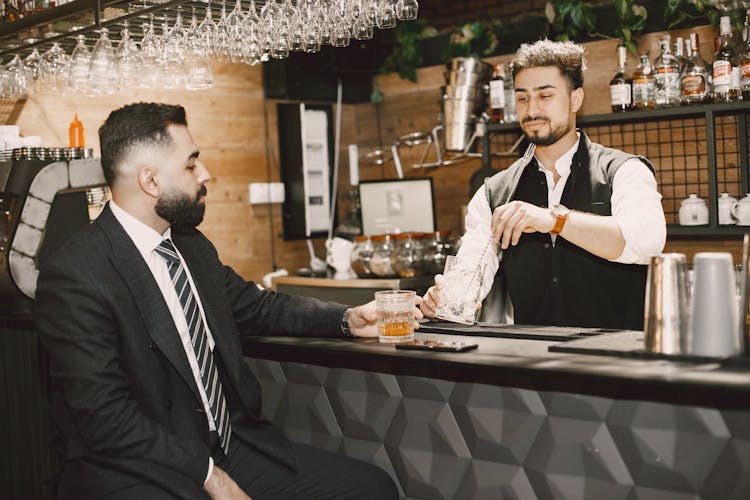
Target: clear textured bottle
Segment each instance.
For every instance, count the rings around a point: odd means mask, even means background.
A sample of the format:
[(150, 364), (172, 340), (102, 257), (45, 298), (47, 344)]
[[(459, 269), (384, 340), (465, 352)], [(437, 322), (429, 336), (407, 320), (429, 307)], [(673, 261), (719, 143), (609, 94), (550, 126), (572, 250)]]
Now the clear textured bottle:
[(513, 74), (513, 66), (510, 62), (505, 69), (505, 80), (504, 85), (505, 97), (504, 120), (507, 123), (518, 122), (515, 105), (515, 94)]
[(495, 64), (493, 74), (489, 84), (490, 114), (491, 123), (502, 123), (504, 120), (505, 96), (505, 72), (503, 64)]
[(674, 48), (674, 55), (677, 60), (679, 67), (680, 75), (682, 73), (687, 62), (687, 59), (685, 55), (685, 43), (682, 37), (676, 37)]
[[(720, 22), (720, 45), (715, 55), (712, 66), (713, 82), (713, 100), (716, 102), (733, 102), (739, 100), (740, 97), (738, 85), (733, 84), (733, 79), (737, 79), (739, 72), (739, 68), (736, 64), (736, 60), (735, 53), (732, 42), (732, 29), (729, 16), (722, 16)], [(733, 78), (733, 71), (737, 76)]]
[(618, 71), (610, 82), (611, 107), (613, 112), (621, 112), (631, 109), (632, 103), (632, 96), (631, 81), (625, 77), (627, 54), (626, 48), (622, 45), (618, 45), (616, 49)]
[(641, 54), (639, 57), (639, 63), (633, 75), (632, 82), (632, 86), (633, 108), (640, 110), (647, 109), (651, 109), (655, 108), (655, 90), (653, 76), (653, 69), (647, 54)]
[(699, 48), (699, 39), (697, 33), (691, 33), (687, 49), (687, 57), (685, 66), (681, 74), (681, 100), (683, 104), (694, 104), (706, 102), (709, 94), (708, 69), (707, 64), (700, 55)]
[(750, 100), (750, 8), (746, 12), (745, 25), (743, 31), (744, 44), (739, 63), (741, 80), (741, 94), (743, 100)]
[(665, 35), (660, 42), (661, 49), (661, 53), (654, 63), (654, 71), (655, 99), (657, 107), (667, 107), (678, 106), (680, 99), (680, 80), (679, 63), (671, 51), (671, 35)]

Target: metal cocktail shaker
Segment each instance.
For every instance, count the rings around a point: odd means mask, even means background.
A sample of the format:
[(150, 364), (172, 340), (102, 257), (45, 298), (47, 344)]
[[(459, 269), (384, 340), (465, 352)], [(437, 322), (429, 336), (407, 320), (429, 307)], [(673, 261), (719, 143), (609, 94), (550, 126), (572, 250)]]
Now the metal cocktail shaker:
[(684, 254), (676, 253), (667, 253), (651, 257), (648, 270), (644, 312), (645, 334), (645, 347), (647, 351), (668, 354), (678, 354), (685, 351), (690, 318), (688, 294), (686, 258)]

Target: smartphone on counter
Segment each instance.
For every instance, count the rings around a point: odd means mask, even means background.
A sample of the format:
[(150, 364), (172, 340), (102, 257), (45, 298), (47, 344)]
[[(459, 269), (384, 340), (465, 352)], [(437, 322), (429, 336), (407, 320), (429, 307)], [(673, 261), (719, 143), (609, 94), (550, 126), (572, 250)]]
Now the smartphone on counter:
[(421, 350), (443, 352), (466, 352), (477, 348), (479, 344), (463, 342), (444, 342), (432, 340), (413, 340), (415, 341), (395, 344), (395, 349), (410, 350)]

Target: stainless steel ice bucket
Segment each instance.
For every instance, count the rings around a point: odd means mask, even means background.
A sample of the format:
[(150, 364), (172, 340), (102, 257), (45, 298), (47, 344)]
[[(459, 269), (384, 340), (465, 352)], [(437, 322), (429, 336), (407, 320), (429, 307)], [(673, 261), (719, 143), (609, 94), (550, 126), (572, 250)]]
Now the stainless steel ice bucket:
[(644, 312), (645, 332), (645, 349), (649, 351), (667, 354), (677, 354), (685, 351), (690, 320), (689, 307), (686, 258), (684, 254), (676, 253), (666, 253), (651, 257), (648, 270)]

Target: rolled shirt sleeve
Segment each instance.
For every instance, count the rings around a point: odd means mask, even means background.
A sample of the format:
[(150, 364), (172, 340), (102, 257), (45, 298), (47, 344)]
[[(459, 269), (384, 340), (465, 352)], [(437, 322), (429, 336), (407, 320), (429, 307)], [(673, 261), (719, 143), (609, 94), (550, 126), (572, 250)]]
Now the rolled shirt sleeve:
[(666, 240), (666, 222), (661, 202), (662, 196), (657, 190), (656, 179), (650, 169), (639, 159), (633, 158), (622, 164), (614, 176), (611, 201), (612, 215), (619, 227), (625, 242), (625, 246), (622, 253), (614, 262), (629, 264), (638, 264), (647, 265), (651, 256), (662, 253)]
[[(492, 236), (491, 226), (492, 214), (484, 187), (481, 187), (474, 195), (469, 203), (465, 220), (465, 232), (461, 240), (461, 244), (457, 256), (472, 262), (479, 262), (485, 250), (487, 242)], [(499, 254), (491, 255), (484, 255), (484, 270), (482, 284), (480, 293), (482, 298), (486, 297), (493, 285), (495, 275), (499, 267), (501, 250)]]

